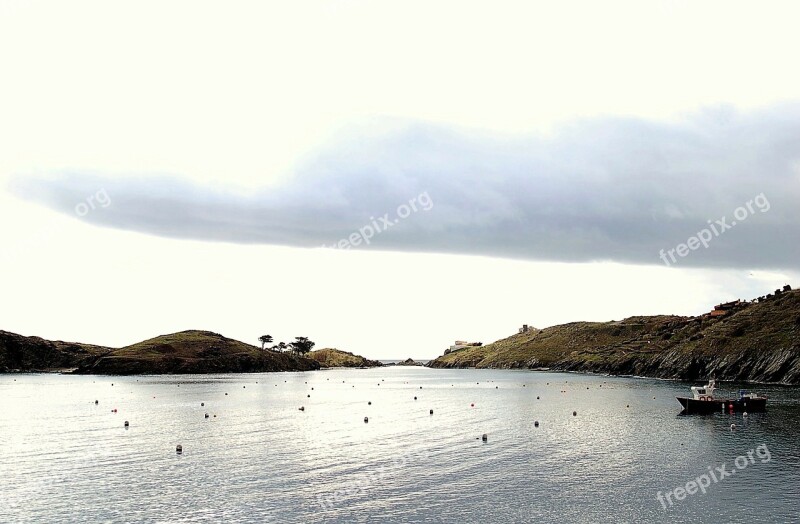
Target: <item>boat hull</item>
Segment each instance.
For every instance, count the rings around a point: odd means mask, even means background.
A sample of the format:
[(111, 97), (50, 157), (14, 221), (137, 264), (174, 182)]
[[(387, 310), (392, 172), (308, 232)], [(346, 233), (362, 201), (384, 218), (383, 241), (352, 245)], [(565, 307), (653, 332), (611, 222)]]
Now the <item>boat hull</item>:
[(677, 397), (677, 399), (683, 407), (683, 412), (689, 414), (703, 414), (718, 413), (741, 412), (749, 412), (753, 413), (766, 411), (766, 397), (738, 399), (715, 399), (702, 401), (686, 397)]

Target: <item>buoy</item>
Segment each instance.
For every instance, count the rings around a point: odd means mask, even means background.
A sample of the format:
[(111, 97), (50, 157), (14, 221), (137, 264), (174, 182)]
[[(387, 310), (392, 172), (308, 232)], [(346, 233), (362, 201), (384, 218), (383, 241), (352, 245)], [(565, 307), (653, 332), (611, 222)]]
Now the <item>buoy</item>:
[(417, 400), (417, 398), (415, 395), (414, 400)]
[(127, 427), (125, 428), (129, 427), (129, 422), (127, 421), (124, 422), (124, 427)]
[(99, 404), (98, 400), (95, 400), (95, 405), (98, 405)]
[(371, 401), (368, 401), (368, 405), (371, 405)]
[(205, 413), (204, 418), (208, 419), (209, 418), (209, 414), (207, 413)]
[(218, 416), (215, 414), (214, 413), (213, 418), (216, 418)]
[(488, 436), (485, 432), (481, 437), (483, 442), (487, 442), (488, 440)]
[(419, 389), (422, 389), (422, 386), (420, 386)]
[(227, 396), (228, 394), (226, 391), (225, 395)]
[(311, 390), (314, 390), (314, 387), (312, 387)]
[(182, 445), (178, 444), (176, 447), (176, 453), (178, 454), (182, 454), (183, 450)]
[(430, 409), (430, 415), (433, 415), (433, 409)]
[(113, 413), (117, 413), (117, 409), (115, 408), (110, 411)]
[(310, 394), (309, 395), (308, 393), (307, 398), (310, 398)]
[(498, 386), (496, 386), (496, 389), (498, 389)]
[(304, 406), (302, 406), (298, 409), (301, 411), (304, 411)]
[(204, 407), (204, 402), (201, 402), (201, 407)]
[(245, 387), (247, 386), (243, 386), (243, 389), (247, 388)]
[(541, 398), (538, 396), (535, 398), (538, 400)]
[(364, 422), (366, 423), (370, 422), (369, 421), (368, 417), (364, 417)]
[(743, 417), (747, 417), (748, 415), (749, 414), (745, 411), (744, 413), (743, 411)]
[(736, 429), (736, 425), (735, 424), (731, 424), (730, 427), (731, 431), (735, 430)]
[(573, 416), (577, 416), (577, 412), (575, 411), (573, 411)]
[(471, 403), (470, 406), (473, 407), (474, 407), (474, 403)]
[(629, 408), (631, 406), (627, 405), (626, 404), (626, 408)]
[(539, 422), (537, 421), (535, 421), (534, 424), (535, 427), (539, 427)]

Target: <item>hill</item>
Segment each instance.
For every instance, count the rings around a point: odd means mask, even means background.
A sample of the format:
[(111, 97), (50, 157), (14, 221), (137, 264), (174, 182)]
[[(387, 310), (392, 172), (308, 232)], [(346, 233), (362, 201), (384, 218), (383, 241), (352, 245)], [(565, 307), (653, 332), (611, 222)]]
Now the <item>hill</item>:
[(11, 333), (0, 332), (0, 371), (47, 371), (73, 369), (78, 373), (89, 374), (117, 374), (122, 375), (151, 374), (216, 373), (241, 372), (300, 371), (319, 369), (317, 361), (291, 354), (266, 350), (207, 331), (190, 330), (161, 336), (118, 349), (74, 343), (54, 342), (35, 337), (25, 337)]
[(320, 367), (324, 368), (345, 367), (378, 367), (383, 365), (381, 362), (367, 359), (365, 357), (333, 348), (325, 348), (318, 350), (312, 351), (308, 354), (308, 358), (312, 359), (319, 363)]
[(725, 380), (800, 384), (800, 290), (780, 293), (755, 303), (743, 302), (728, 309), (695, 317), (665, 316), (632, 317), (621, 321), (601, 322), (577, 322), (516, 334), (488, 345), (453, 351), (430, 362), (428, 366), (443, 368), (547, 368), (557, 370), (592, 372), (619, 375), (631, 375), (689, 380), (702, 380), (709, 377)]
[(28, 337), (0, 330), (0, 372), (25, 371), (52, 371), (73, 369), (90, 362), (102, 355), (109, 352), (111, 348), (87, 344), (48, 340), (38, 337)]

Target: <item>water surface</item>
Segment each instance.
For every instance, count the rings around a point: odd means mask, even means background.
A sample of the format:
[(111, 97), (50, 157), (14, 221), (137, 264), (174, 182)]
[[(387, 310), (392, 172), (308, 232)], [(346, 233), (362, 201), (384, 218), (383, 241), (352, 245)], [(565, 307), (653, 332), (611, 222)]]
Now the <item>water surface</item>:
[[(0, 522), (535, 522), (797, 522), (800, 493), (800, 392), (797, 388), (757, 387), (771, 397), (766, 414), (681, 416), (675, 396), (688, 393), (688, 384), (654, 380), (506, 370), (440, 370), (393, 367), (380, 369), (292, 373), (125, 377), (46, 375), (0, 375)], [(723, 465), (734, 473), (681, 500), (663, 495)], [(737, 471), (734, 460), (750, 451), (752, 458)]]

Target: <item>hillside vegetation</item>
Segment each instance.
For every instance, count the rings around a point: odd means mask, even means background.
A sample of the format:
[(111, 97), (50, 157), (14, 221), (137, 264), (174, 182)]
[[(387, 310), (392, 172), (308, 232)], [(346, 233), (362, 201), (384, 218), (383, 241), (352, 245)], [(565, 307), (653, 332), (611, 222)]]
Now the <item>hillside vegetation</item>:
[(370, 360), (358, 355), (333, 348), (323, 349), (312, 351), (307, 356), (316, 361), (323, 368), (348, 367), (378, 367), (384, 365), (380, 362), (375, 360)]
[(454, 351), (429, 363), (430, 367), (451, 368), (534, 368), (697, 380), (714, 377), (720, 380), (733, 380), (800, 384), (800, 290), (783, 293), (767, 300), (732, 311), (729, 315), (717, 317), (706, 315), (696, 317), (662, 316), (635, 317), (603, 323), (577, 322), (516, 334), (488, 345)]
[(191, 330), (157, 337), (118, 349), (82, 344), (49, 341), (36, 337), (25, 337), (11, 333), (0, 332), (0, 371), (48, 371), (73, 369), (79, 373), (132, 375), (139, 374), (218, 373), (235, 372), (300, 371), (319, 369), (319, 365), (316, 361), (288, 353), (266, 350), (207, 331)]

